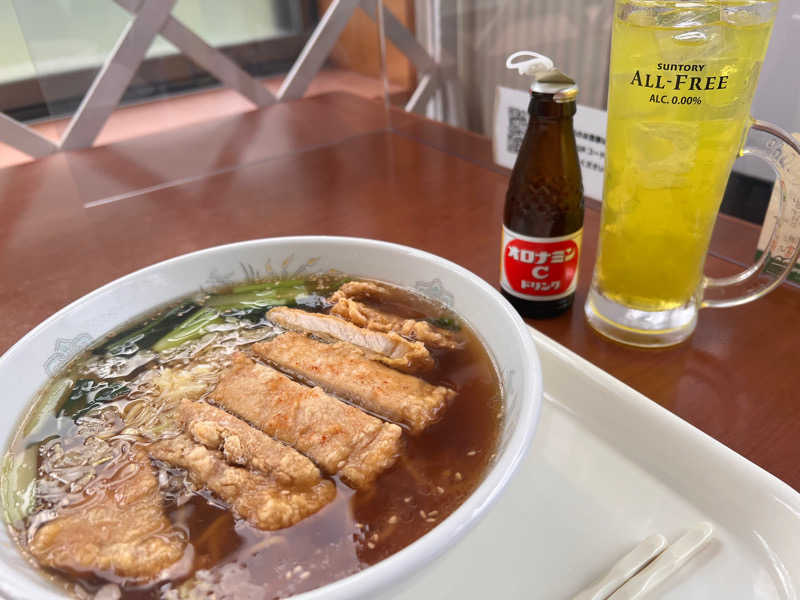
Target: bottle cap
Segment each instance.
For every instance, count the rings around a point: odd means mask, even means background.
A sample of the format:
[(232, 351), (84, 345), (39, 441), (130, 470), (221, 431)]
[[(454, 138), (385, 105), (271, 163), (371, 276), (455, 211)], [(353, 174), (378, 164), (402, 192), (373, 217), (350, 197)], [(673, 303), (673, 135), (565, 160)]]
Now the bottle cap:
[[(576, 100), (578, 89), (575, 81), (556, 68), (550, 58), (535, 52), (525, 50), (516, 52), (509, 56), (506, 62), (506, 67), (513, 70), (517, 70), (522, 75), (532, 76), (534, 80), (530, 87), (530, 91), (537, 93), (553, 94), (555, 102), (560, 103), (572, 102)], [(522, 57), (522, 60), (515, 60)]]

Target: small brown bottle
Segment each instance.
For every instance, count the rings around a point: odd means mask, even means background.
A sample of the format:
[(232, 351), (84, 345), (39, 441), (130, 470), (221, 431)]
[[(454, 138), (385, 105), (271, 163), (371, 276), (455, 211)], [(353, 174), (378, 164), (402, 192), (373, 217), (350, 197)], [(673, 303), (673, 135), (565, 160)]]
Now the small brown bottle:
[(503, 294), (522, 316), (536, 318), (554, 317), (566, 311), (573, 303), (577, 281), (584, 211), (583, 187), (572, 121), (576, 108), (577, 88), (573, 80), (554, 68), (537, 77), (532, 87), (528, 111), (530, 119), (510, 179), (504, 209), (501, 266), (501, 288)]

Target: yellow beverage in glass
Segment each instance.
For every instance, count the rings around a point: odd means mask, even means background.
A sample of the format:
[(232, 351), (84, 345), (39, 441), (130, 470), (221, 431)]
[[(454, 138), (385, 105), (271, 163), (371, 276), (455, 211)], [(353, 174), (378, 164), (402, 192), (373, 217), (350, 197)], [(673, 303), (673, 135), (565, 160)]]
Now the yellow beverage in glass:
[(777, 4), (773, 1), (731, 1), (677, 2), (665, 0), (616, 0), (610, 72), (606, 170), (599, 252), (593, 287), (603, 298), (640, 311), (664, 311), (687, 305), (701, 289), (704, 259), (717, 213), (732, 166), (747, 130), (750, 105), (769, 38)]

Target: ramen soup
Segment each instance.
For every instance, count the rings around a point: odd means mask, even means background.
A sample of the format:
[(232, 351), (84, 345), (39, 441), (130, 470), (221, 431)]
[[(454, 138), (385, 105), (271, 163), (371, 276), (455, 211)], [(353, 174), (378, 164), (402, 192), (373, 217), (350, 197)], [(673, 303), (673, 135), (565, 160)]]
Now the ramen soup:
[(478, 485), (492, 459), (502, 419), (501, 389), (494, 365), (474, 333), (445, 307), (412, 292), (373, 280), (352, 280), (329, 274), (300, 279), (253, 282), (182, 301), (104, 340), (79, 357), (47, 385), (20, 426), (3, 463), (3, 503), (7, 522), (22, 551), (74, 597), (107, 599), (282, 598), (315, 588), (367, 568), (410, 544), (451, 514)]

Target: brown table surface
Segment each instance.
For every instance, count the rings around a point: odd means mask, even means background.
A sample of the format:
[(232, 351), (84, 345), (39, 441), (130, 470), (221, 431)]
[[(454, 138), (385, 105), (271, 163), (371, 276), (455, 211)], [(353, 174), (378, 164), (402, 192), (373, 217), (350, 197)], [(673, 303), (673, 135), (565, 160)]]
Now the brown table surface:
[[(304, 234), (358, 235), (406, 244), (452, 259), (495, 285), (498, 280), (500, 221), (508, 172), (492, 165), (488, 140), (400, 112), (387, 113), (383, 105), (345, 94), (328, 94), (246, 113), (241, 115), (78, 152), (65, 153), (0, 171), (0, 353), (44, 318), (96, 287), (148, 264), (201, 248), (252, 238)], [(796, 349), (800, 324), (800, 289), (786, 285), (756, 303), (732, 309), (703, 311), (695, 334), (687, 343), (666, 350), (644, 350), (620, 346), (596, 335), (586, 324), (582, 309), (595, 253), (599, 218), (597, 203), (587, 204), (582, 265), (574, 309), (555, 320), (531, 322), (537, 328), (796, 488), (800, 490), (800, 406)], [(721, 216), (706, 269), (713, 274), (729, 273), (752, 253), (758, 228)]]

